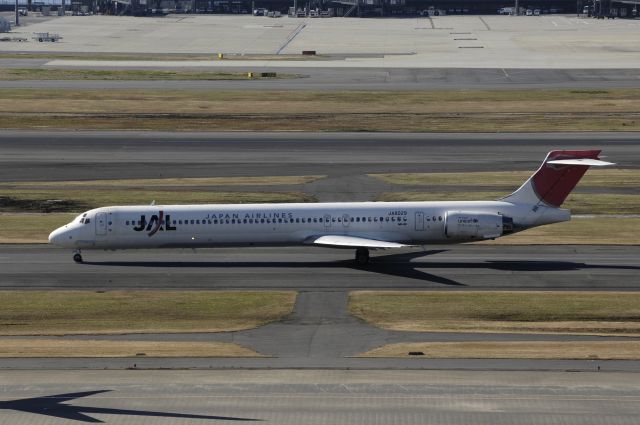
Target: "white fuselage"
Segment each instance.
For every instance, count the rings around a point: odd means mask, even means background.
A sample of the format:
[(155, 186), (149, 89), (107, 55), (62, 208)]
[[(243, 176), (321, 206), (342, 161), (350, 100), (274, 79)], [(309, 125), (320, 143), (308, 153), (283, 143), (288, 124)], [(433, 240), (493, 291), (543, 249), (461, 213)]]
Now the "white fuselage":
[(467, 242), (495, 238), (511, 232), (542, 224), (569, 220), (568, 210), (542, 207), (532, 211), (531, 206), (499, 201), (473, 201), (469, 202), (367, 202), (345, 203), (196, 205), (169, 205), (104, 207), (88, 211), (50, 235), (50, 241), (58, 245), (80, 249), (123, 249), (136, 248), (303, 245), (321, 235), (341, 235), (413, 245)]

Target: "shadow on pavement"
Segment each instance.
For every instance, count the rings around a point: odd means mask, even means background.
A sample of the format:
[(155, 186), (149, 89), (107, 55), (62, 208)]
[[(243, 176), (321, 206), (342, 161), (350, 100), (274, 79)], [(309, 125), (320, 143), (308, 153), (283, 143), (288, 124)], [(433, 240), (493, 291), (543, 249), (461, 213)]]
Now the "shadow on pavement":
[(86, 414), (100, 414), (156, 417), (235, 421), (261, 421), (260, 419), (240, 418), (236, 417), (218, 416), (199, 415), (175, 413), (108, 408), (104, 408), (83, 406), (75, 406), (64, 403), (79, 398), (107, 392), (111, 390), (100, 390), (94, 391), (71, 393), (23, 399), (4, 401), (0, 401), (0, 410), (13, 410), (28, 413), (37, 414), (69, 420), (94, 423), (104, 423), (101, 421)]

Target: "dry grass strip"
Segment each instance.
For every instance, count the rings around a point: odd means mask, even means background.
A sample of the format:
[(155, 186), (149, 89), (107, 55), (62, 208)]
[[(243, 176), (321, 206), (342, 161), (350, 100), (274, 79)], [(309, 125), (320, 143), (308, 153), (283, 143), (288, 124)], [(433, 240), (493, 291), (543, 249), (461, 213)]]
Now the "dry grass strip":
[(552, 359), (609, 360), (640, 360), (640, 341), (566, 341), (562, 342), (548, 341), (515, 341), (503, 342), (484, 341), (482, 342), (442, 342), (390, 344), (359, 355), (359, 357), (411, 357), (408, 352), (422, 352), (425, 356), (416, 356), (416, 358), (463, 358), (494, 359)]
[(297, 293), (290, 291), (151, 291), (4, 291), (0, 292), (0, 335), (44, 335), (99, 334), (166, 333), (215, 332), (246, 330), (278, 320), (292, 312)]
[(49, 357), (63, 357), (72, 358), (76, 357), (93, 358), (128, 357), (262, 357), (259, 353), (233, 343), (215, 342), (185, 342), (149, 341), (80, 340), (56, 339), (14, 339), (0, 338), (0, 358)]
[(492, 291), (483, 292), (475, 291), (456, 292), (444, 291), (357, 291), (350, 293), (349, 308), (350, 313), (373, 325), (390, 330), (430, 332), (537, 333), (590, 334), (597, 335), (640, 335), (640, 292), (610, 292)]

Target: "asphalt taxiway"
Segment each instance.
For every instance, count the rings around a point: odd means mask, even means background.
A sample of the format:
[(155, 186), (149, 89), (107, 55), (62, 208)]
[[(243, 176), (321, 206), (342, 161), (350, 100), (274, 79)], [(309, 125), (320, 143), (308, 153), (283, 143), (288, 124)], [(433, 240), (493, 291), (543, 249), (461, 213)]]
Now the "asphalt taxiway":
[[(277, 69), (277, 73), (298, 76), (298, 78), (229, 80), (182, 80), (163, 81), (143, 80), (139, 81), (121, 80), (0, 80), (0, 88), (13, 89), (17, 88), (34, 89), (67, 89), (180, 90), (207, 90), (244, 91), (259, 90), (274, 91), (287, 90), (336, 91), (348, 90), (379, 91), (447, 90), (471, 89), (475, 90), (556, 89), (609, 89), (638, 87), (638, 69), (522, 69), (488, 68), (484, 69), (464, 68), (373, 68), (317, 68), (283, 67)], [(73, 68), (109, 70), (152, 70), (161, 71), (188, 70), (218, 72), (258, 73), (275, 71), (269, 68), (247, 62), (244, 66), (226, 67), (222, 69), (203, 69), (185, 66), (175, 67), (159, 67), (150, 62), (145, 66), (86, 66)], [(0, 59), (0, 68), (31, 68), (52, 69), (46, 65), (51, 61), (40, 59)], [(56, 66), (63, 69), (69, 67)]]
[(427, 251), (383, 252), (374, 253), (371, 265), (364, 268), (354, 265), (352, 251), (309, 247), (273, 248), (230, 248), (187, 250), (142, 250), (109, 252), (99, 251), (84, 251), (84, 264), (75, 264), (71, 258), (71, 251), (46, 245), (0, 245), (0, 289), (192, 289), (281, 289), (327, 291), (347, 291), (357, 289), (471, 289), (479, 290), (512, 289), (640, 290), (638, 278), (640, 251), (639, 246), (502, 246), (482, 245), (426, 246)]

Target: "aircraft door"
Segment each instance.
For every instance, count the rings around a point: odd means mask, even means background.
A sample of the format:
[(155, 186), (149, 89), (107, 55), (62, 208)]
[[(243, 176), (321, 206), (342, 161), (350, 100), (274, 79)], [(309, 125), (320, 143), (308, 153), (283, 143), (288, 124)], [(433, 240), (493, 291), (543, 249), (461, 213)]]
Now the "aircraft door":
[(327, 214), (325, 214), (324, 217), (324, 225), (325, 229), (327, 229), (331, 227), (331, 215)]
[(107, 214), (105, 213), (97, 213), (95, 219), (95, 227), (96, 235), (104, 236), (107, 232)]
[(415, 215), (415, 230), (419, 231), (423, 231), (425, 230), (425, 226), (424, 213), (422, 212), (416, 212)]

